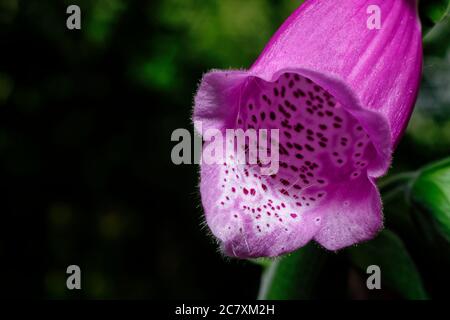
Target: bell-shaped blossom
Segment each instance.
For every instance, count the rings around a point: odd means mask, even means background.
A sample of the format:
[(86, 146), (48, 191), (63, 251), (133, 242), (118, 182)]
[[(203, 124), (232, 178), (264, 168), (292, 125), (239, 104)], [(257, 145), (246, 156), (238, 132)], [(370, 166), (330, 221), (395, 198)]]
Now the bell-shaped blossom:
[(279, 129), (279, 170), (272, 175), (262, 174), (262, 165), (237, 163), (232, 157), (219, 164), (201, 164), (200, 190), (207, 224), (227, 255), (243, 258), (278, 255), (293, 251), (313, 239), (329, 250), (336, 250), (374, 237), (383, 225), (382, 204), (375, 180), (389, 169), (392, 154), (409, 120), (418, 91), (422, 62), (421, 29), (415, 0), (308, 0), (289, 17), (269, 42), (257, 60), (249, 70), (223, 71), (214, 70), (204, 75), (195, 98), (194, 119), (198, 131), (214, 129), (225, 134), (226, 129)]

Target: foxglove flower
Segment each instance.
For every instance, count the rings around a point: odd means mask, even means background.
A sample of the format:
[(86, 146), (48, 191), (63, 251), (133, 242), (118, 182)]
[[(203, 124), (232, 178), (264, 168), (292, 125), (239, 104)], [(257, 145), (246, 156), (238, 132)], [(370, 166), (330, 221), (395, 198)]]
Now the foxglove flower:
[[(276, 256), (295, 250), (313, 239), (329, 250), (336, 250), (374, 237), (383, 225), (381, 199), (374, 180), (387, 172), (391, 159), (391, 155), (407, 124), (418, 92), (422, 61), (421, 31), (416, 2), (412, 0), (309, 0), (293, 13), (275, 34), (251, 68), (246, 71), (211, 71), (204, 76), (195, 99), (193, 121), (202, 123), (203, 130), (213, 128), (223, 131), (228, 128), (279, 129), (280, 171), (270, 176), (263, 176), (258, 165), (241, 166), (229, 159), (223, 164), (202, 164), (200, 190), (207, 223), (225, 254), (241, 258)], [(369, 16), (367, 7), (377, 5), (381, 13), (381, 29), (370, 29), (367, 24)]]

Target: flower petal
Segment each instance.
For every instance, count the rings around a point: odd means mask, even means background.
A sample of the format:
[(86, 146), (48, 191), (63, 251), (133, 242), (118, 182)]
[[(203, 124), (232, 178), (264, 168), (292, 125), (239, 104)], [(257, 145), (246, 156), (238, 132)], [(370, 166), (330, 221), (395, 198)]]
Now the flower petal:
[(372, 238), (381, 230), (383, 223), (381, 203), (378, 191), (374, 183), (366, 177), (361, 177), (350, 184), (336, 185), (333, 195), (327, 203), (323, 203), (320, 209), (323, 221), (322, 227), (315, 236), (314, 239), (327, 249), (332, 250), (337, 250)]
[[(377, 111), (388, 119), (391, 128), (392, 146), (397, 144), (408, 122), (417, 96), (422, 66), (422, 45), (421, 28), (417, 10), (417, 0), (352, 0), (330, 1), (308, 0), (289, 17), (272, 38), (250, 70), (252, 74), (267, 79), (279, 71), (294, 68), (302, 68), (335, 76), (343, 80), (357, 96), (363, 107)], [(374, 5), (380, 9), (381, 29), (371, 29), (366, 26), (370, 15), (366, 10)]]
[[(320, 232), (329, 221), (331, 214), (326, 208), (340, 199), (340, 189), (356, 190), (361, 187), (361, 181), (369, 181), (368, 176), (371, 168), (379, 168), (381, 163), (388, 163), (384, 155), (378, 152), (361, 122), (352, 114), (353, 110), (368, 123), (377, 120), (368, 127), (387, 127), (383, 117), (372, 117), (373, 112), (344, 105), (320, 85), (297, 73), (286, 72), (272, 82), (249, 76), (240, 89), (233, 88), (240, 92), (235, 120), (229, 121), (236, 128), (244, 130), (280, 128), (279, 143), (280, 159), (278, 172), (270, 176), (263, 175), (259, 165), (239, 164), (234, 157), (227, 157), (223, 163), (209, 165), (203, 164), (201, 172), (201, 191), (207, 222), (215, 236), (219, 239), (226, 254), (243, 258), (265, 256), (275, 256), (292, 251), (304, 245)], [(389, 142), (389, 133), (388, 129), (380, 136)], [(358, 239), (365, 236), (348, 234), (349, 239)], [(335, 86), (333, 90), (340, 93), (341, 86)], [(377, 194), (378, 205), (382, 202)], [(243, 147), (248, 149), (248, 141)]]
[(214, 70), (205, 74), (201, 82), (195, 98), (195, 105), (193, 117), (194, 122), (202, 122), (202, 129), (196, 128), (199, 131), (211, 129), (221, 129), (225, 127), (236, 114), (239, 100), (239, 93), (249, 74), (244, 71), (226, 71)]

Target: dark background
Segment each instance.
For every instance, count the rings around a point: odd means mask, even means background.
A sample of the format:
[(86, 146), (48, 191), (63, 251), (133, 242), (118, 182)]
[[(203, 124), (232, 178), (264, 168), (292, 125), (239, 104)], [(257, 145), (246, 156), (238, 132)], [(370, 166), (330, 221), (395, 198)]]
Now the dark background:
[[(224, 259), (204, 226), (198, 191), (198, 167), (194, 165), (174, 166), (170, 159), (172, 131), (179, 128), (191, 129), (192, 99), (202, 74), (212, 68), (246, 68), (251, 64), (277, 27), (298, 5), (300, 1), (240, 0), (215, 1), (193, 0), (132, 1), (117, 0), (71, 1), (0, 0), (0, 189), (2, 293), (12, 297), (53, 298), (256, 298), (261, 272), (260, 267), (249, 262)], [(426, 44), (425, 75), (417, 110), (395, 158), (393, 172), (412, 169), (447, 155), (450, 148), (449, 46), (448, 37), (450, 28), (444, 25)], [(72, 264), (80, 265), (82, 272), (82, 291), (66, 290), (66, 267)], [(66, 7), (78, 3), (82, 12), (82, 30), (66, 29)]]

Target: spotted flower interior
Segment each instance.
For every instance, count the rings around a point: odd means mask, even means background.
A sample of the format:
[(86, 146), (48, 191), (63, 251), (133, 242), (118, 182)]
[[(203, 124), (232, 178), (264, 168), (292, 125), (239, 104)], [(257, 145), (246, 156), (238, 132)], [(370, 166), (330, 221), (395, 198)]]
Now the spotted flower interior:
[[(280, 160), (278, 173), (268, 176), (262, 175), (258, 166), (236, 167), (232, 158), (222, 167), (223, 183), (223, 195), (220, 199), (220, 207), (233, 209), (238, 201), (241, 209), (254, 215), (256, 231), (269, 230), (278, 224), (288, 231), (289, 225), (284, 225), (283, 220), (299, 219), (304, 213), (326, 199), (329, 192), (336, 186), (358, 178), (365, 172), (370, 160), (375, 155), (375, 151), (367, 135), (360, 124), (335, 101), (334, 97), (308, 79), (295, 74), (286, 73), (274, 83), (267, 83), (258, 79), (253, 79), (248, 88), (249, 94), (240, 106), (236, 127), (245, 129), (280, 129), (279, 153)], [(234, 218), (238, 219), (239, 215), (235, 213)]]
[[(217, 193), (209, 217), (214, 232), (222, 239), (225, 251), (232, 256), (248, 257), (264, 255), (272, 256), (292, 250), (292, 246), (302, 245), (314, 236), (320, 240), (321, 235), (327, 238), (357, 237), (367, 233), (367, 228), (377, 229), (358, 219), (362, 218), (365, 205), (361, 203), (361, 196), (369, 205), (377, 206), (376, 195), (372, 181), (368, 178), (367, 170), (376, 156), (376, 152), (367, 133), (359, 123), (332, 95), (309, 79), (293, 73), (285, 73), (274, 82), (269, 82), (250, 76), (243, 86), (236, 116), (232, 121), (234, 128), (247, 129), (279, 129), (279, 169), (276, 174), (268, 175), (261, 174), (261, 165), (248, 165), (237, 164), (232, 157), (214, 169), (206, 170), (210, 176), (210, 170), (215, 170)], [(350, 230), (342, 230), (342, 219), (350, 220), (344, 226)], [(337, 243), (356, 239), (335, 239)], [(328, 241), (328, 247), (333, 248), (332, 242)], [(378, 224), (381, 217), (374, 217)]]

